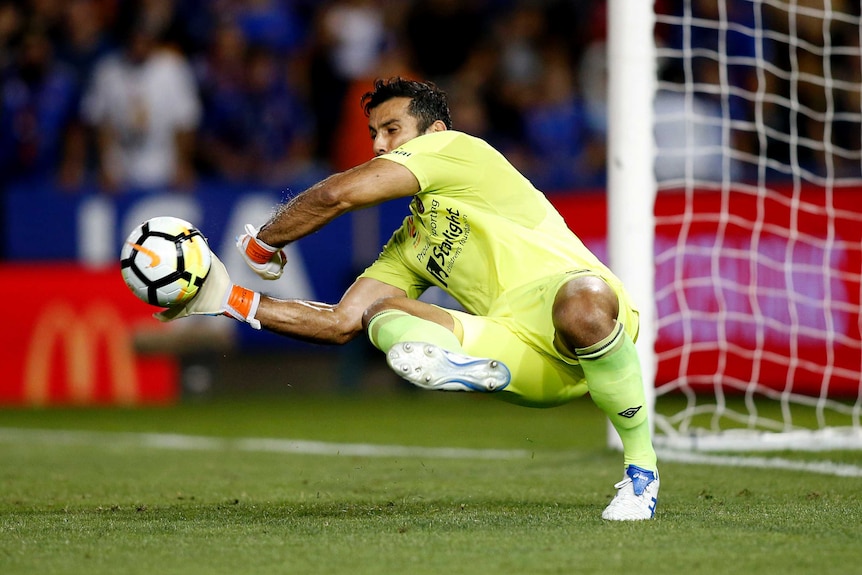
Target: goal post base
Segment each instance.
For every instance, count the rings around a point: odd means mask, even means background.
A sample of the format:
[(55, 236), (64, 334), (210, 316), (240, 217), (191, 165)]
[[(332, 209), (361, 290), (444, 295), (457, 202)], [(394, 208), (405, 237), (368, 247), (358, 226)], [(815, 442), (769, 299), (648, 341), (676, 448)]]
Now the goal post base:
[(862, 450), (862, 428), (854, 427), (831, 427), (817, 430), (800, 429), (779, 432), (748, 430), (726, 430), (718, 432), (712, 432), (705, 430), (693, 430), (689, 433), (674, 432), (657, 436), (654, 440), (656, 448), (680, 451), (715, 452), (763, 452), (786, 451), (808, 451), (815, 452), (845, 450)]

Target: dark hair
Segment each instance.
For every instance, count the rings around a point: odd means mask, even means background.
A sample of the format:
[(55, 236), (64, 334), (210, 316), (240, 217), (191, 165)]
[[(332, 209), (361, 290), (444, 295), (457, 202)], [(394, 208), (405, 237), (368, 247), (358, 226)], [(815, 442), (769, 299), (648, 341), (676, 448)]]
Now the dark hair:
[(384, 80), (380, 79), (375, 80), (373, 90), (365, 93), (360, 100), (367, 117), (372, 109), (393, 98), (404, 97), (412, 99), (407, 111), (418, 120), (418, 129), (420, 133), (428, 129), (435, 121), (440, 120), (445, 124), (447, 129), (453, 128), (446, 93), (430, 81), (422, 82), (407, 79), (400, 77), (395, 77)]

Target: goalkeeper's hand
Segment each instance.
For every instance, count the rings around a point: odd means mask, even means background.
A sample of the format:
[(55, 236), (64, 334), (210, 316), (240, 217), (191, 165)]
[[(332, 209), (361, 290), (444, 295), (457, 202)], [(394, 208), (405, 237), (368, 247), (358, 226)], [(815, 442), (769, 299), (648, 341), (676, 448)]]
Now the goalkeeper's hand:
[(185, 304), (170, 308), (154, 314), (155, 319), (166, 322), (193, 315), (226, 315), (247, 323), (256, 329), (261, 329), (261, 324), (255, 317), (260, 299), (260, 294), (232, 283), (224, 265), (213, 252), (209, 273), (195, 296)]
[(246, 262), (257, 275), (266, 280), (276, 280), (282, 276), (284, 267), (287, 261), (285, 253), (282, 249), (271, 246), (257, 238), (258, 231), (252, 224), (246, 224), (244, 233), (236, 238), (236, 245)]

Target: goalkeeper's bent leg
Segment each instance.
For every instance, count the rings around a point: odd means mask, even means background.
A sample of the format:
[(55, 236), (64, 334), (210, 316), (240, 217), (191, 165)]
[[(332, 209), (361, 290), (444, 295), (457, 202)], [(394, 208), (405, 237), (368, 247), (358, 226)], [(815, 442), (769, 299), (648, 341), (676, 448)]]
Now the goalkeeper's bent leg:
[(590, 395), (594, 402), (608, 417), (622, 440), (625, 465), (635, 465), (655, 472), (657, 468), (657, 458), (652, 444), (640, 365), (634, 343), (618, 321), (611, 335), (593, 345), (575, 350), (586, 378)]
[(433, 344), (445, 350), (463, 354), (464, 351), (458, 338), (452, 331), (434, 322), (417, 317), (396, 309), (388, 309), (377, 314), (369, 321), (367, 330), (370, 341), (376, 348), (386, 353), (397, 343), (410, 342), (420, 342)]
[[(503, 363), (493, 359), (479, 358), (466, 355), (457, 335), (443, 326), (432, 321), (413, 316), (403, 311), (390, 309), (377, 314), (369, 321), (367, 329), (369, 338), (376, 347), (386, 352), (388, 365), (398, 375), (415, 385), (427, 390), (493, 392), (503, 390), (511, 381), (510, 371)], [(455, 330), (461, 326), (455, 318)]]

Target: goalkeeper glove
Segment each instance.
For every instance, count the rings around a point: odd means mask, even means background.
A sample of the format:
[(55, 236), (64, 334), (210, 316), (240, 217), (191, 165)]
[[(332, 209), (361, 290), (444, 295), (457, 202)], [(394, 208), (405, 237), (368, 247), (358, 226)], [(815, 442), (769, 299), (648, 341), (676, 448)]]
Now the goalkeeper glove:
[(261, 329), (261, 324), (255, 317), (260, 300), (260, 294), (232, 283), (224, 265), (213, 252), (210, 270), (203, 284), (196, 295), (186, 303), (154, 314), (155, 319), (166, 322), (192, 315), (226, 315), (249, 324), (255, 329)]
[(245, 233), (236, 238), (236, 245), (246, 262), (257, 275), (266, 280), (276, 280), (282, 276), (284, 266), (287, 261), (285, 253), (282, 249), (271, 246), (257, 238), (258, 231), (252, 224), (246, 224)]

